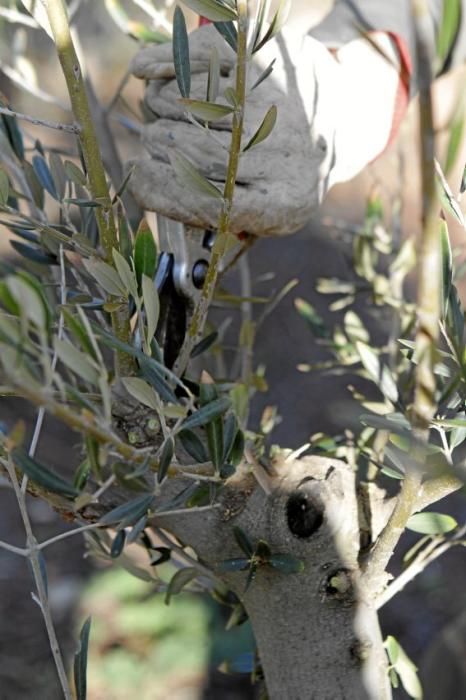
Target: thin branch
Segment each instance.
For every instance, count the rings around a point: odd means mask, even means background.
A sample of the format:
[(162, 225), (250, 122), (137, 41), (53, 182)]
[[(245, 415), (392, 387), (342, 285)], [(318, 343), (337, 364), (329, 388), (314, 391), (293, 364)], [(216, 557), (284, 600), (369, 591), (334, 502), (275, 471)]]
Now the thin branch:
[(15, 117), (20, 120), (23, 120), (35, 125), (66, 132), (76, 135), (80, 132), (79, 126), (75, 124), (66, 124), (49, 120), (41, 119), (19, 112), (10, 109), (5, 107), (0, 107), (0, 114), (8, 116)]
[(155, 511), (152, 517), (157, 518), (171, 516), (176, 516), (190, 514), (195, 514), (220, 508), (222, 506), (219, 504), (213, 504), (211, 505), (203, 506), (188, 508), (175, 509), (163, 511)]
[(166, 534), (161, 528), (154, 527), (153, 529), (154, 533), (162, 543), (168, 547), (173, 551), (189, 565), (199, 570), (200, 573), (211, 579), (215, 579), (213, 572), (202, 564), (196, 559), (187, 553), (182, 547), (178, 545), (169, 537)]
[[(72, 39), (66, 8), (62, 0), (43, 0), (65, 79), (74, 115), (80, 127), (79, 137), (86, 166), (91, 197), (102, 205), (96, 208), (95, 214), (101, 242), (108, 262), (113, 265), (112, 253), (113, 249), (119, 249), (119, 245), (113, 209), (96, 133), (93, 122), (83, 74)], [(130, 335), (129, 313), (126, 306), (112, 313), (112, 325), (116, 337), (123, 342), (128, 342)], [(117, 371), (124, 375), (132, 375), (134, 367), (133, 358), (120, 351), (117, 355)]]
[(205, 281), (199, 301), (196, 307), (179, 356), (175, 365), (175, 370), (179, 377), (183, 374), (188, 364), (191, 352), (194, 346), (201, 338), (213, 296), (221, 263), (225, 255), (228, 239), (234, 193), (242, 141), (245, 103), (246, 97), (247, 65), (248, 58), (247, 45), (248, 25), (249, 27), (247, 0), (237, 0), (238, 28), (236, 78), (235, 90), (238, 106), (233, 115), (232, 133), (226, 179), (223, 195), (223, 204), (218, 229), (213, 248)]
[(50, 647), (54, 660), (65, 700), (72, 700), (72, 695), (69, 684), (51, 613), (37, 542), (33, 533), (24, 495), (21, 490), (12, 461), (9, 459), (5, 465), (14, 488), (15, 493), (26, 533), (26, 539), (29, 551), (28, 556), (30, 562), (37, 591), (38, 599), (48, 635)]
[(42, 550), (60, 541), (84, 532), (94, 530), (99, 528), (103, 526), (98, 523), (91, 523), (74, 529), (69, 531), (64, 532), (38, 544), (37, 547), (38, 550)]
[[(436, 411), (435, 393), (436, 385), (434, 368), (439, 329), (440, 308), (439, 293), (441, 274), (438, 237), (439, 200), (437, 196), (435, 172), (435, 151), (433, 117), (430, 90), (432, 77), (431, 70), (430, 39), (427, 24), (429, 14), (426, 0), (412, 0), (413, 16), (415, 21), (420, 97), (421, 162), (422, 188), (422, 211), (423, 227), (419, 253), (417, 301), (417, 316), (418, 326), (415, 341), (418, 362), (415, 369), (415, 389), (411, 420), (415, 436), (422, 441), (427, 439), (430, 422)], [(377, 584), (386, 567), (413, 511), (417, 509), (422, 481), (422, 472), (420, 468), (407, 470), (394, 510), (365, 563), (363, 570), (371, 586), (371, 578)], [(422, 456), (414, 454), (414, 461), (422, 463)]]
[(29, 549), (25, 548), (20, 548), (7, 543), (3, 541), (0, 541), (0, 548), (15, 554), (26, 557), (29, 556), (30, 552)]
[(0, 17), (5, 19), (9, 22), (13, 24), (19, 24), (35, 29), (40, 29), (40, 26), (32, 16), (31, 16), (13, 9), (6, 8), (0, 7)]
[(435, 540), (418, 554), (412, 563), (376, 598), (376, 608), (379, 609), (387, 603), (417, 576), (423, 572), (428, 566), (452, 547), (465, 544), (462, 538), (466, 531), (464, 526), (453, 539), (439, 543)]
[(92, 502), (98, 502), (100, 498), (111, 486), (114, 482), (115, 482), (116, 478), (115, 474), (111, 474), (108, 478), (97, 491), (93, 494), (91, 503)]
[(464, 479), (459, 478), (453, 473), (448, 473), (438, 477), (430, 479), (422, 484), (419, 493), (418, 500), (416, 506), (418, 510), (422, 510), (433, 503), (438, 501), (463, 487), (464, 487)]

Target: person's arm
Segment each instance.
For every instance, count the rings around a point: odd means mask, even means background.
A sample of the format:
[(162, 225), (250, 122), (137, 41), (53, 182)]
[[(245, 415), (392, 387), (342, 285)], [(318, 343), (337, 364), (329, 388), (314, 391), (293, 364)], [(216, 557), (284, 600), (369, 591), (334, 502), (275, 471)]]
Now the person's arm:
[[(321, 23), (309, 32), (299, 27), (287, 29), (255, 55), (249, 69), (250, 85), (275, 58), (274, 70), (268, 79), (249, 93), (245, 113), (244, 143), (252, 137), (270, 105), (277, 106), (278, 116), (272, 137), (241, 156), (231, 221), (231, 232), (245, 231), (260, 236), (281, 235), (293, 232), (305, 224), (333, 184), (347, 180), (358, 173), (384, 150), (394, 136), (414, 90), (415, 78), (411, 0), (338, 0), (333, 9)], [(228, 120), (212, 122), (210, 134), (192, 124), (179, 98), (171, 45), (144, 48), (132, 61), (132, 73), (148, 82), (144, 102), (157, 119), (145, 128), (144, 139), (151, 157), (137, 162), (129, 186), (142, 206), (197, 227), (215, 227), (218, 220), (218, 201), (192, 193), (182, 186), (175, 175), (170, 159), (176, 150), (187, 156), (202, 173), (222, 189), (230, 140)], [(207, 72), (212, 46), (217, 47), (223, 68), (218, 101), (224, 102), (224, 90), (233, 84), (235, 56), (212, 26), (195, 31), (190, 38), (193, 99), (205, 99)], [(443, 2), (431, 0), (433, 28), (439, 24)], [(455, 48), (461, 34), (455, 33)]]
[[(413, 3), (408, 0), (336, 0), (334, 6), (321, 22), (310, 31), (309, 34), (321, 42), (338, 57), (365, 37), (372, 41), (376, 35), (387, 47), (387, 40), (396, 53), (398, 68), (398, 84), (392, 109), (387, 110), (387, 97), (383, 101), (385, 113), (389, 112), (393, 116), (385, 145), (390, 144), (396, 136), (410, 99), (417, 91), (416, 48), (415, 26), (413, 19)], [(433, 75), (439, 75), (466, 59), (466, 28), (463, 19), (466, 15), (466, 0), (427, 0), (428, 14), (432, 37), (431, 46)], [(362, 75), (360, 89), (370, 91), (374, 96), (375, 101), (378, 97), (373, 82), (367, 80), (367, 75)], [(448, 13), (450, 31), (445, 32), (444, 11)], [(381, 124), (380, 131), (386, 130), (386, 126)], [(378, 66), (379, 78), (383, 77)], [(386, 59), (391, 60), (389, 51)]]
[[(362, 32), (385, 32), (393, 37), (405, 57), (412, 65), (410, 93), (416, 93), (416, 44), (412, 14), (413, 5), (411, 0), (336, 0), (334, 6), (322, 21), (310, 31), (310, 34), (330, 48), (336, 49), (361, 36)], [(432, 36), (432, 63), (436, 77), (466, 60), (466, 0), (427, 0)], [(445, 18), (450, 30), (445, 32)]]

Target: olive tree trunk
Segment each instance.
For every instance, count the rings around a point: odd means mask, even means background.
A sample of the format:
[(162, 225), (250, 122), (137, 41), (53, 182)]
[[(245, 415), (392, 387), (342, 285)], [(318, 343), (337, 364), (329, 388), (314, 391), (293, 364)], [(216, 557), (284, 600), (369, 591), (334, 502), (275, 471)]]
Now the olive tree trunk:
[[(241, 600), (250, 618), (257, 643), (270, 700), (386, 700), (391, 697), (386, 657), (370, 587), (359, 570), (360, 542), (368, 537), (367, 511), (357, 493), (354, 472), (349, 466), (336, 460), (313, 457), (289, 461), (284, 456), (257, 478), (249, 471), (241, 472), (227, 482), (218, 507), (207, 512), (158, 517), (156, 524), (175, 535), (181, 542), (194, 548), (203, 563), (220, 576)], [(233, 526), (239, 526), (254, 544), (261, 539), (266, 541), (273, 554), (290, 554), (304, 562), (302, 573), (285, 574), (268, 565), (260, 566), (255, 579), (245, 592), (246, 572), (218, 573), (222, 560), (244, 556), (233, 537)], [(380, 530), (386, 515), (383, 499), (379, 499), (380, 512), (374, 514), (372, 527)]]

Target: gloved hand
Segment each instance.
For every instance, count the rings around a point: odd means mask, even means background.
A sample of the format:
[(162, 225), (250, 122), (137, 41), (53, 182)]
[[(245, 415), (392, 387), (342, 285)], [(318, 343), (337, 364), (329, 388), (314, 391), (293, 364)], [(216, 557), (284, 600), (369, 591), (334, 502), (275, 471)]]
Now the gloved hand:
[[(271, 76), (248, 94), (246, 102), (244, 144), (252, 137), (272, 103), (278, 107), (278, 118), (273, 132), (265, 141), (241, 155), (231, 221), (231, 232), (236, 233), (243, 231), (260, 236), (288, 234), (302, 227), (308, 220), (332, 184), (351, 177), (382, 151), (387, 143), (398, 84), (397, 53), (387, 35), (374, 34), (385, 56), (363, 39), (351, 42), (334, 55), (312, 37), (285, 30), (276, 40), (271, 41), (256, 55), (249, 68), (248, 86), (252, 86), (264, 69), (276, 57), (276, 62)], [(210, 124), (214, 137), (190, 122), (181, 103), (173, 65), (171, 44), (143, 48), (134, 58), (131, 67), (134, 76), (148, 81), (144, 101), (157, 120), (145, 126), (143, 140), (151, 157), (137, 162), (129, 186), (141, 206), (193, 226), (215, 228), (219, 217), (219, 201), (190, 191), (179, 183), (167, 156), (174, 148), (190, 159), (203, 174), (223, 189), (230, 142), (231, 118), (226, 118)], [(222, 74), (218, 101), (227, 104), (222, 95), (226, 88), (234, 85), (234, 53), (213, 26), (205, 26), (192, 33), (190, 39), (192, 81), (191, 98), (204, 100), (206, 95), (208, 65), (212, 46), (216, 46), (220, 54)]]

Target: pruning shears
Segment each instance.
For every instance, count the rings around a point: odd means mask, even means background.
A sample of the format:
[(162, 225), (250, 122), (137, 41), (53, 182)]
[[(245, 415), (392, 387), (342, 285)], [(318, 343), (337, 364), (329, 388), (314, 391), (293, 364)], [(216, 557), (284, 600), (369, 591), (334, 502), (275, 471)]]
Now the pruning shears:
[(211, 252), (215, 237), (216, 231), (193, 228), (158, 214), (157, 219), (160, 253), (157, 270), (154, 282), (160, 298), (160, 316), (156, 335), (159, 346), (164, 349), (165, 362), (168, 367), (173, 366), (183, 342), (192, 314), (200, 296), (209, 264)]

